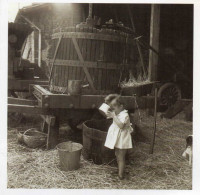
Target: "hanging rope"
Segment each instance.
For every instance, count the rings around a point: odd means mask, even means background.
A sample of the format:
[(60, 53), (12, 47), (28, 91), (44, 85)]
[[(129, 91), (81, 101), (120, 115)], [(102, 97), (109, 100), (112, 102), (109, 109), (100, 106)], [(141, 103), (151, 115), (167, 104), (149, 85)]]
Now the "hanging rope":
[(134, 93), (134, 97), (136, 108), (138, 112), (139, 120), (141, 124), (141, 114), (140, 113), (138, 104), (136, 99), (136, 95)]

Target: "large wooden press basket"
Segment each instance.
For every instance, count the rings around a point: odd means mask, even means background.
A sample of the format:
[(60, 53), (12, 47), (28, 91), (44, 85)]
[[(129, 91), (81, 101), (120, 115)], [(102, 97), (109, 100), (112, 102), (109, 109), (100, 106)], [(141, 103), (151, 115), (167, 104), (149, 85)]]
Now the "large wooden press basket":
[(114, 91), (118, 87), (118, 83), (129, 76), (129, 70), (133, 70), (137, 60), (135, 41), (133, 35), (110, 29), (103, 29), (99, 30), (95, 28), (70, 28), (68, 27), (61, 31), (55, 32), (52, 36), (52, 46), (50, 52), (50, 65), (53, 65), (53, 57), (58, 46), (57, 54), (52, 74), (51, 87), (51, 91), (61, 92), (67, 85), (68, 80), (81, 80), (86, 83), (89, 83), (92, 90), (100, 92), (104, 91)]

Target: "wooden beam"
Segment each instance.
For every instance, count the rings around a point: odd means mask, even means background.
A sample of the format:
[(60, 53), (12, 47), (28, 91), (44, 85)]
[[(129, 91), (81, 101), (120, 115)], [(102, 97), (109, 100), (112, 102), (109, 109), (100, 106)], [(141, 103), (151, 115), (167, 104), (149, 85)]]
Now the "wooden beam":
[(51, 149), (56, 148), (54, 147), (58, 144), (59, 130), (59, 118), (57, 117), (53, 117), (55, 118), (50, 118), (50, 124), (52, 119), (53, 121), (54, 119), (54, 125), (48, 125), (48, 129), (47, 142), (47, 149)]
[(33, 100), (22, 99), (18, 98), (14, 98), (8, 97), (8, 104), (17, 104), (24, 105), (28, 105), (32, 106), (37, 105), (37, 101)]
[(29, 91), (29, 85), (31, 84), (40, 85), (44, 85), (48, 84), (48, 81), (35, 79), (36, 80), (32, 79), (34, 80), (24, 80), (12, 79), (8, 79), (8, 89), (15, 91)]
[(47, 109), (42, 108), (34, 106), (26, 105), (9, 104), (8, 104), (8, 112), (24, 113), (32, 114), (36, 114), (39, 115), (37, 114), (43, 115), (48, 114)]
[(55, 125), (55, 117), (50, 115), (41, 115), (41, 116), (46, 123), (51, 126)]
[[(158, 53), (159, 50), (159, 41), (160, 23), (160, 5), (158, 4), (152, 4), (151, 7), (151, 14), (150, 31), (150, 46), (154, 48)], [(154, 52), (151, 49), (149, 52), (149, 77), (150, 81), (155, 81), (157, 80), (158, 64), (158, 55)]]

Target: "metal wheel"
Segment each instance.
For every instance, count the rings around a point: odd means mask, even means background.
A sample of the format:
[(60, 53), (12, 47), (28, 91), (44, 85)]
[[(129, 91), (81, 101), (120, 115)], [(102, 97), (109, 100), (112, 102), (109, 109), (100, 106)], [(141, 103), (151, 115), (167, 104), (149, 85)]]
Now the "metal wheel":
[(180, 99), (181, 99), (181, 91), (179, 87), (177, 85), (173, 83), (167, 83), (163, 85), (162, 85), (159, 90), (158, 92), (158, 96), (160, 103), (160, 105), (162, 105), (170, 107), (175, 104), (175, 102)]

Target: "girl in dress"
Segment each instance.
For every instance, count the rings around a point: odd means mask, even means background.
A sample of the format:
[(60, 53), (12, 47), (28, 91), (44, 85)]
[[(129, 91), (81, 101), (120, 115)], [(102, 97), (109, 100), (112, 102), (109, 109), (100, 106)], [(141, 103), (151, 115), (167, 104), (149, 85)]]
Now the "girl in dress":
[(115, 149), (115, 154), (117, 159), (118, 167), (118, 173), (119, 179), (124, 179), (125, 163), (125, 156), (128, 150), (132, 148), (132, 144), (131, 133), (133, 132), (133, 128), (131, 126), (130, 119), (128, 113), (128, 111), (124, 109), (124, 106), (121, 100), (121, 96), (118, 96), (112, 100), (110, 104), (111, 108), (115, 111), (108, 111), (107, 116), (113, 119), (113, 122), (108, 131), (108, 133), (106, 139), (105, 146), (111, 149)]

